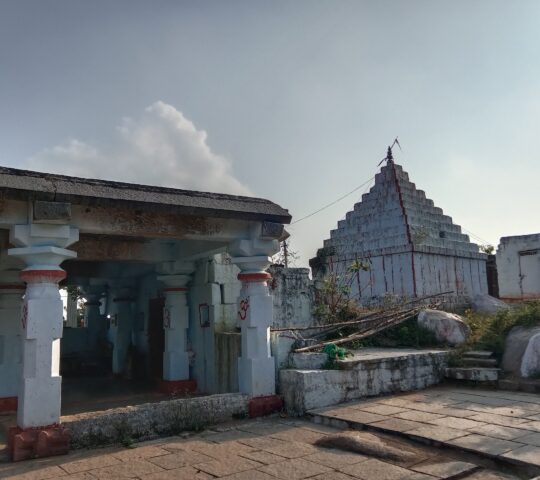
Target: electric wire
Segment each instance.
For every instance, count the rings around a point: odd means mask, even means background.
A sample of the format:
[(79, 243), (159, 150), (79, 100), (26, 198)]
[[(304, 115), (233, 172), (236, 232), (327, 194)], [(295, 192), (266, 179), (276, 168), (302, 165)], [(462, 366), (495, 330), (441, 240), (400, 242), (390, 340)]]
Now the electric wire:
[(337, 199), (328, 204), (309, 214), (291, 223), (291, 225), (297, 224), (297, 223), (311, 217), (332, 206), (349, 196), (363, 187), (367, 185), (375, 179), (375, 175), (368, 180), (355, 188), (349, 192), (341, 196)]

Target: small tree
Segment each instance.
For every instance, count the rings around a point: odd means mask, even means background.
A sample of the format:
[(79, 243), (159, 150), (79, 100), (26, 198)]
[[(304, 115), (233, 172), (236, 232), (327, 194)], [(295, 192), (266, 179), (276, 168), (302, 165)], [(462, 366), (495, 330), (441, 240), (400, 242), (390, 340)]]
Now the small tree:
[(349, 265), (342, 274), (332, 273), (325, 275), (319, 288), (319, 301), (313, 313), (325, 323), (332, 323), (349, 319), (355, 316), (359, 307), (357, 301), (351, 298), (351, 286), (357, 274), (361, 271), (369, 271), (371, 265), (369, 259), (364, 259), (360, 260), (356, 260)]
[(487, 244), (486, 245), (482, 245), (479, 247), (481, 252), (485, 253), (486, 254), (491, 255), (494, 253), (495, 249), (493, 245)]
[(272, 263), (275, 265), (282, 265), (286, 268), (292, 266), (294, 267), (299, 257), (298, 253), (295, 251), (290, 249), (290, 243), (287, 238), (280, 243), (280, 251), (272, 257)]

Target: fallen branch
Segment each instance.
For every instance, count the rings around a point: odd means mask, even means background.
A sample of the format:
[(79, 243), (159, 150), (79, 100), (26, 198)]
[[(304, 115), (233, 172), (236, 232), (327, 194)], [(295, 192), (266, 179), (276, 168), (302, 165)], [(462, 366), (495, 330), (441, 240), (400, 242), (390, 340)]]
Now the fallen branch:
[[(386, 329), (397, 325), (417, 315), (426, 306), (420, 305), (413, 308), (400, 312), (396, 315), (387, 316), (376, 320), (380, 320), (375, 325), (360, 332), (356, 332), (340, 339), (331, 340), (293, 350), (296, 353), (300, 353), (320, 349), (327, 345), (332, 344), (339, 345), (347, 343), (374, 335)], [(434, 304), (429, 306), (432, 307), (437, 305)]]

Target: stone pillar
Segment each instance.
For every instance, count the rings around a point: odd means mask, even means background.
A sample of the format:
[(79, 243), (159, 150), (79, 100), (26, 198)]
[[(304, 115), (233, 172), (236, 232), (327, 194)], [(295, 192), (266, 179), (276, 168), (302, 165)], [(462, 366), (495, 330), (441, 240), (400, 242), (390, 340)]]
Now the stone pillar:
[(251, 257), (235, 257), (232, 262), (240, 268), (238, 279), (243, 283), (238, 303), (238, 317), (241, 325), (242, 339), (241, 356), (238, 361), (238, 371), (240, 392), (256, 396), (274, 395), (275, 391), (275, 363), (270, 354), (270, 326), (273, 320), (273, 299), (269, 292), (267, 281), (271, 279), (271, 275), (265, 271), (271, 262), (268, 256), (253, 256)]
[(101, 300), (104, 290), (104, 286), (86, 286), (81, 288), (86, 299), (85, 306), (85, 323), (88, 333), (88, 348), (93, 351), (97, 348), (100, 338), (105, 340), (106, 334), (106, 322), (100, 311), (101, 304)]
[(66, 327), (75, 328), (79, 328), (78, 321), (78, 313), (77, 309), (78, 305), (78, 299), (77, 295), (72, 293), (68, 291), (67, 299), (66, 318)]
[(19, 427), (24, 428), (51, 425), (59, 422), (61, 403), (61, 377), (59, 373), (60, 359), (60, 339), (62, 335), (62, 315), (63, 307), (58, 288), (58, 283), (65, 278), (65, 272), (60, 269), (35, 269), (29, 268), (21, 271), (21, 277), (27, 284), (22, 310), (21, 321), (23, 340), (23, 378), (17, 420)]
[(132, 295), (132, 289), (128, 287), (116, 287), (113, 291), (114, 294), (112, 298), (115, 313), (112, 320), (114, 327), (114, 342), (112, 358), (112, 369), (113, 375), (120, 375), (124, 373), (127, 365), (127, 359), (129, 348), (132, 344), (133, 322), (134, 313), (133, 308), (134, 299)]
[(162, 265), (160, 271), (174, 271), (179, 273), (167, 275), (161, 275), (156, 278), (164, 283), (165, 304), (163, 314), (163, 325), (165, 337), (165, 343), (163, 357), (163, 380), (160, 386), (160, 390), (167, 393), (174, 393), (196, 391), (197, 386), (195, 380), (190, 380), (189, 359), (187, 348), (187, 330), (189, 326), (189, 308), (187, 300), (188, 289), (187, 285), (191, 279), (190, 273), (194, 272), (195, 266), (191, 263), (185, 263), (175, 262), (171, 264)]
[(28, 267), (21, 272), (20, 277), (27, 285), (21, 312), (22, 359), (23, 363), (22, 380), (20, 385), (17, 424), (22, 429), (48, 426), (59, 423), (61, 403), (61, 377), (59, 373), (60, 359), (60, 339), (62, 335), (63, 319), (63, 307), (59, 292), (58, 283), (67, 275), (59, 266), (65, 259), (76, 257), (76, 253), (64, 248), (78, 240), (78, 230), (64, 225), (31, 225), (15, 225), (10, 232), (10, 242), (19, 248), (8, 249), (8, 255), (22, 259)]
[(0, 379), (0, 412), (17, 411), (17, 399), (21, 374), (21, 352), (20, 319), (22, 297), (26, 288), (19, 278), (19, 272), (11, 271), (0, 272)]

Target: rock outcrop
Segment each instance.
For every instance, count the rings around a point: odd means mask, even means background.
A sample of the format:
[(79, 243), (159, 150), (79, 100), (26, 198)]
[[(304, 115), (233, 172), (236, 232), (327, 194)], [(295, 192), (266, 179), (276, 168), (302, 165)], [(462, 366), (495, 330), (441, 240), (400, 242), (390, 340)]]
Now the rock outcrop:
[(502, 367), (505, 372), (518, 376), (529, 377), (540, 372), (540, 326), (534, 327), (525, 327), (519, 326), (513, 328), (507, 336), (505, 343), (505, 349), (502, 363)]
[(434, 333), (438, 342), (450, 345), (458, 345), (465, 342), (469, 334), (469, 328), (464, 322), (461, 316), (454, 314), (437, 310), (427, 309), (420, 312), (418, 319), (418, 324), (422, 327)]
[(473, 299), (471, 303), (471, 308), (475, 311), (479, 313), (494, 314), (501, 310), (510, 308), (508, 304), (496, 298), (489, 295), (476, 295)]

